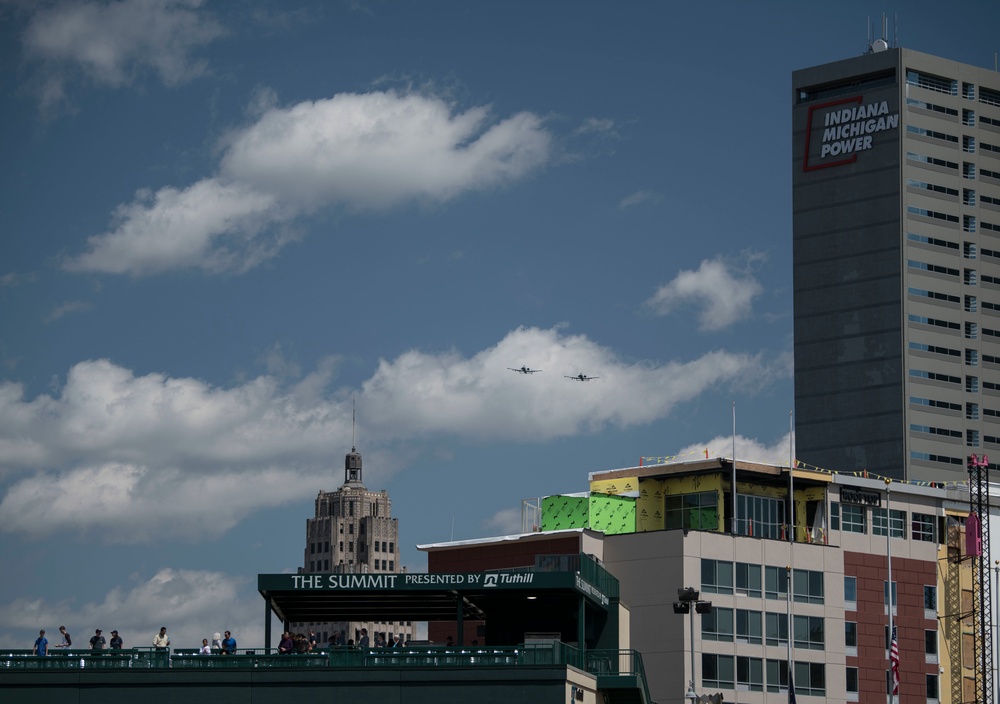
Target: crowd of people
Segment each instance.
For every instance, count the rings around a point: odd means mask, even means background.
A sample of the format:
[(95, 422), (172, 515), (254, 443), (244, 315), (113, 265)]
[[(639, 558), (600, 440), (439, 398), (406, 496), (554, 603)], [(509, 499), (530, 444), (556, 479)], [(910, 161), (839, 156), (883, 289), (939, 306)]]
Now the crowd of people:
[[(404, 647), (405, 643), (402, 634), (392, 634), (389, 641), (384, 633), (375, 633), (374, 642), (370, 639), (367, 629), (362, 627), (356, 644), (353, 638), (344, 641), (342, 632), (335, 632), (325, 645), (330, 648), (343, 647), (355, 647), (362, 648), (377, 647), (399, 648)], [(279, 654), (309, 653), (320, 649), (316, 632), (311, 630), (308, 635), (300, 633), (283, 632), (278, 648)], [(211, 643), (205, 637), (197, 653), (208, 655), (227, 655), (236, 654), (238, 644), (230, 631), (226, 630), (223, 635), (214, 632)], [(101, 629), (95, 629), (95, 635), (89, 639), (90, 649), (95, 651), (112, 650), (119, 650), (124, 648), (123, 640), (117, 630), (111, 630), (109, 641), (105, 639)], [(169, 649), (171, 642), (165, 625), (153, 637), (152, 646), (160, 651)], [(33, 648), (33, 655), (45, 656), (49, 654), (50, 645), (44, 630), (41, 630)], [(61, 642), (50, 646), (53, 648), (72, 648), (72, 639), (65, 626), (59, 626)], [(449, 635), (449, 646), (452, 641)]]
[[(345, 641), (342, 632), (335, 632), (329, 637), (325, 646), (329, 648), (346, 647), (350, 648), (389, 647), (404, 647), (405, 642), (401, 634), (393, 634), (390, 642), (383, 633), (375, 633), (374, 642), (370, 637), (366, 628), (361, 628), (357, 642), (351, 637)], [(311, 630), (308, 635), (301, 633), (283, 632), (278, 648), (279, 654), (299, 654), (312, 652), (321, 649), (315, 631)]]
[[(64, 625), (58, 628), (62, 642), (50, 644), (45, 630), (40, 630), (32, 651), (33, 655), (43, 656), (48, 655), (51, 648), (72, 648), (73, 644), (72, 637)], [(215, 633), (210, 647), (207, 639), (203, 639), (199, 653), (210, 654), (235, 654), (237, 646), (236, 640), (232, 636), (231, 632), (226, 630), (224, 639), (219, 633)], [(89, 648), (94, 651), (113, 650), (120, 650), (124, 648), (124, 642), (118, 631), (113, 629), (110, 633), (110, 641), (104, 637), (102, 629), (98, 628), (89, 640)], [(170, 648), (171, 642), (165, 625), (154, 635), (151, 646), (161, 651)]]

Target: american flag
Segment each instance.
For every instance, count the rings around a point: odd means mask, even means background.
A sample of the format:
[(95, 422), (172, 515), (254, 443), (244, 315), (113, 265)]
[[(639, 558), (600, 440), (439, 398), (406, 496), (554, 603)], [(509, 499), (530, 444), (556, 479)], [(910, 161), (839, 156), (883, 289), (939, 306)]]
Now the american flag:
[(893, 685), (892, 690), (892, 696), (898, 695), (900, 677), (899, 672), (900, 659), (897, 638), (897, 629), (895, 625), (892, 627), (890, 650), (890, 661)]

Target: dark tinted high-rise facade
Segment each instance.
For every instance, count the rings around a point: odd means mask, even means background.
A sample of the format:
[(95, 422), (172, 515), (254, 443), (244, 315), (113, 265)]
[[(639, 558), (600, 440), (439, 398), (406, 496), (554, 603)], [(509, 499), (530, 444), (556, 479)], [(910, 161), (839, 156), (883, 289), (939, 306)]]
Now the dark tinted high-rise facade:
[(793, 221), (796, 454), (800, 460), (828, 470), (870, 472), (891, 477), (933, 481), (965, 480), (968, 454), (1000, 453), (1000, 73), (908, 50), (883, 47), (865, 55), (793, 73)]

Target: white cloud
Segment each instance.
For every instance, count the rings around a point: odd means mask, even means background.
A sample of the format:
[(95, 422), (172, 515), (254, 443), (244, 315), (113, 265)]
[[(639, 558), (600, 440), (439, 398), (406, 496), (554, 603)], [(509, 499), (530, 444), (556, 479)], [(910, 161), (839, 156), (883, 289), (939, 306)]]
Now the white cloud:
[(593, 134), (598, 134), (613, 137), (618, 137), (618, 131), (614, 120), (607, 118), (596, 118), (593, 117), (585, 119), (575, 131), (576, 135)]
[(115, 2), (60, 2), (35, 14), (23, 34), (24, 49), (28, 58), (43, 62), (45, 75), (41, 89), (43, 107), (49, 108), (66, 99), (66, 88), (78, 71), (100, 84), (116, 87), (128, 84), (144, 72), (153, 71), (167, 86), (182, 83), (204, 73), (205, 64), (191, 57), (196, 50), (224, 34), (224, 30), (216, 21), (201, 10), (203, 0), (123, 0)]
[(619, 203), (619, 209), (625, 209), (645, 203), (656, 203), (662, 200), (662, 195), (646, 190), (640, 190), (622, 199)]
[(265, 109), (255, 123), (228, 136), (218, 174), (182, 189), (166, 187), (153, 194), (141, 191), (133, 202), (118, 206), (114, 230), (89, 238), (89, 251), (66, 262), (68, 270), (141, 275), (194, 266), (210, 272), (247, 270), (273, 255), (295, 237), (286, 232), (289, 222), (322, 208), (339, 207), (355, 211), (384, 209), (410, 202), (442, 203), (465, 192), (492, 188), (519, 179), (546, 162), (551, 141), (538, 116), (524, 112), (491, 124), (487, 108), (477, 107), (457, 114), (441, 99), (423, 95), (376, 92), (364, 94), (341, 94), (329, 99), (300, 103), (290, 107)]
[(120, 205), (114, 214), (118, 225), (113, 231), (89, 238), (90, 251), (66, 262), (67, 270), (139, 275), (158, 273), (175, 268), (198, 267), (210, 272), (218, 272), (231, 269), (244, 270), (273, 255), (289, 239), (281, 234), (266, 238), (261, 235), (264, 228), (275, 225), (286, 217), (276, 205), (272, 196), (256, 192), (242, 184), (224, 183), (217, 179), (205, 179), (181, 191), (171, 188), (160, 189), (155, 195), (142, 191), (132, 203)]
[[(758, 440), (741, 436), (737, 432), (735, 446), (736, 460), (742, 461), (785, 466), (789, 464), (790, 434), (786, 434), (771, 445), (763, 445)], [(733, 437), (731, 434), (712, 438), (702, 443), (696, 443), (681, 449), (677, 454), (677, 459), (682, 461), (704, 456), (706, 449), (710, 458), (719, 457), (731, 458), (733, 454)], [(791, 448), (794, 458), (794, 436)]]
[(63, 317), (68, 314), (73, 313), (86, 311), (92, 308), (92, 304), (84, 301), (72, 300), (63, 303), (55, 307), (51, 313), (45, 317), (45, 323), (51, 323)]
[(60, 643), (58, 627), (65, 624), (75, 647), (85, 648), (96, 628), (101, 628), (106, 639), (110, 640), (111, 629), (118, 630), (127, 648), (149, 646), (161, 626), (167, 627), (172, 647), (191, 648), (200, 646), (202, 637), (211, 639), (213, 632), (231, 631), (241, 647), (263, 646), (264, 630), (260, 597), (247, 583), (247, 579), (218, 572), (164, 568), (144, 581), (135, 576), (127, 587), (117, 585), (99, 602), (77, 604), (74, 600), (51, 602), (36, 598), (20, 598), (0, 606), (0, 647), (29, 647), (39, 629), (46, 629), (50, 643)]
[[(166, 536), (203, 537), (224, 533), (253, 511), (308, 497), (329, 470), (331, 457), (343, 448), (352, 431), (352, 400), (347, 390), (332, 398), (329, 388), (337, 367), (332, 357), (300, 380), (266, 375), (229, 388), (214, 387), (200, 380), (153, 374), (139, 376), (104, 359), (75, 364), (60, 390), (28, 400), (19, 384), (0, 383), (0, 475), (11, 478), (0, 504), (0, 531), (33, 535), (93, 531), (107, 541), (146, 542)], [(510, 332), (497, 345), (466, 358), (455, 352), (436, 354), (410, 351), (389, 362), (384, 359), (356, 396), (362, 412), (362, 437), (379, 438), (364, 450), (380, 474), (366, 474), (367, 481), (385, 476), (420, 458), (419, 439), (457, 438), (482, 441), (541, 441), (617, 426), (645, 424), (669, 415), (677, 406), (716, 386), (735, 384), (750, 376), (760, 384), (788, 370), (764, 364), (758, 357), (716, 351), (690, 361), (662, 365), (623, 363), (609, 350), (580, 335), (565, 335), (556, 330), (524, 328)], [(531, 376), (515, 374), (506, 368), (526, 363), (545, 371)], [(580, 372), (602, 377), (582, 385), (562, 377)], [(295, 369), (282, 363), (282, 376)]]
[[(621, 427), (652, 422), (711, 387), (733, 381), (751, 372), (764, 374), (759, 358), (717, 351), (688, 362), (671, 362), (661, 366), (621, 362), (612, 351), (580, 335), (563, 335), (556, 329), (521, 328), (510, 333), (495, 346), (466, 359), (456, 353), (432, 354), (410, 351), (391, 362), (383, 360), (372, 377), (362, 385), (366, 415), (375, 419), (380, 430), (407, 436), (445, 432), (476, 438), (542, 440), (571, 435), (611, 425)], [(528, 376), (504, 370), (525, 364), (544, 372)], [(580, 373), (601, 377), (581, 385), (563, 377)]]
[[(750, 315), (753, 299), (762, 293), (763, 287), (749, 271), (741, 271), (720, 257), (712, 260), (703, 260), (697, 271), (683, 270), (671, 281), (660, 287), (646, 303), (656, 315), (666, 315), (686, 305), (699, 309), (699, 329), (706, 331), (717, 331)], [(744, 256), (751, 262), (760, 259), (762, 255), (752, 253)]]
[(482, 527), (490, 532), (491, 535), (513, 535), (522, 533), (522, 519), (521, 510), (516, 508), (506, 508), (498, 511), (492, 516), (486, 519), (482, 523)]

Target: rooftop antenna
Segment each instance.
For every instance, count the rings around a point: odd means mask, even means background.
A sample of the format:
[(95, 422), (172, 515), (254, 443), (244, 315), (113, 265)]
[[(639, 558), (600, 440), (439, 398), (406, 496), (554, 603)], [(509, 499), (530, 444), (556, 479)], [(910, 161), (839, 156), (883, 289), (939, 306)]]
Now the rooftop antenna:
[(885, 38), (887, 33), (886, 17), (885, 13), (882, 14), (881, 35), (878, 39), (872, 39), (872, 30), (870, 18), (869, 19), (869, 45), (866, 53), (877, 53), (882, 52), (888, 49), (889, 45)]
[(356, 423), (356, 403), (355, 396), (352, 395), (352, 452), (356, 447), (355, 437)]

